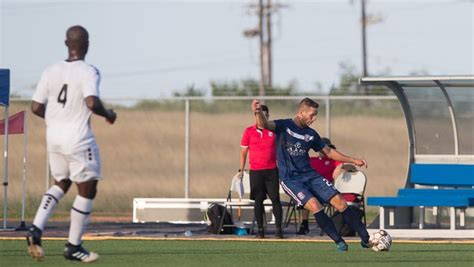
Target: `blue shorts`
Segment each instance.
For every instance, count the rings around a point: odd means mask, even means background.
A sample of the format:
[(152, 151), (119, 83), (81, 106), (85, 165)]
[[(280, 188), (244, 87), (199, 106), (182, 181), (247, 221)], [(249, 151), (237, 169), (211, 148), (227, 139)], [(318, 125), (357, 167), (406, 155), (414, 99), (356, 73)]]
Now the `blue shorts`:
[(285, 192), (293, 199), (296, 201), (297, 205), (303, 207), (308, 202), (311, 197), (316, 197), (320, 203), (329, 203), (332, 197), (339, 193), (332, 183), (328, 181), (322, 176), (316, 173), (309, 173), (299, 176), (292, 177), (291, 179), (282, 179), (280, 183)]

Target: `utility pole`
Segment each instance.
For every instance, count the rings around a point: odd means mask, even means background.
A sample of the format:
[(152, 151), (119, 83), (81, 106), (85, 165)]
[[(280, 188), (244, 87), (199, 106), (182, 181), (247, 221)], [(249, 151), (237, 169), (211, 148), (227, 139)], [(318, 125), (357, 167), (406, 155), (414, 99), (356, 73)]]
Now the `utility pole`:
[(263, 29), (264, 21), (264, 9), (263, 0), (259, 0), (258, 17), (258, 21), (259, 25), (258, 26), (258, 30), (260, 46), (260, 75), (259, 92), (259, 96), (264, 96), (265, 94), (265, 89), (267, 84), (267, 80), (268, 66), (266, 63), (267, 52), (267, 48), (266, 43), (264, 37), (264, 27)]
[(266, 64), (267, 68), (266, 79), (266, 84), (268, 88), (272, 88), (272, 35), (271, 18), (271, 14), (272, 0), (267, 0), (267, 6), (266, 19), (267, 27), (266, 25), (267, 32), (267, 36), (265, 45), (266, 59), (267, 60)]
[[(368, 59), (367, 50), (367, 37), (366, 30), (367, 26), (383, 22), (385, 18), (380, 14), (373, 15), (375, 14), (366, 14), (366, 0), (361, 0), (361, 30), (362, 36), (361, 40), (362, 44), (362, 76), (365, 77), (369, 75), (368, 70), (367, 57)], [(365, 96), (369, 93), (366, 86), (363, 86), (360, 88)]]
[[(363, 70), (362, 77), (366, 77), (368, 76), (367, 65), (367, 57), (366, 36), (366, 27), (367, 23), (366, 12), (365, 7), (366, 9), (366, 0), (361, 0), (361, 18), (362, 38), (362, 56)], [(362, 90), (364, 95), (368, 94), (367, 86), (362, 86)]]
[(272, 0), (259, 0), (258, 5), (249, 5), (250, 8), (257, 9), (258, 25), (256, 29), (249, 29), (244, 31), (244, 36), (248, 38), (259, 37), (260, 53), (260, 72), (259, 93), (260, 97), (265, 95), (265, 90), (272, 88), (272, 20), (272, 12), (276, 12), (280, 8), (286, 6), (278, 4), (272, 4)]

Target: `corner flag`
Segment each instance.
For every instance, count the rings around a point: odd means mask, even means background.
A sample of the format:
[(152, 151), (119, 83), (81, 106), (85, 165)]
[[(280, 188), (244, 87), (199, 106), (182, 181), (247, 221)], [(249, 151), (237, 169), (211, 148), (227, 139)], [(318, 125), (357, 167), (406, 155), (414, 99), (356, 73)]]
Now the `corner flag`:
[[(25, 111), (21, 111), (9, 117), (9, 121), (8, 133), (11, 134), (21, 134), (25, 131), (24, 127)], [(0, 120), (0, 135), (4, 135), (5, 133), (5, 120)]]

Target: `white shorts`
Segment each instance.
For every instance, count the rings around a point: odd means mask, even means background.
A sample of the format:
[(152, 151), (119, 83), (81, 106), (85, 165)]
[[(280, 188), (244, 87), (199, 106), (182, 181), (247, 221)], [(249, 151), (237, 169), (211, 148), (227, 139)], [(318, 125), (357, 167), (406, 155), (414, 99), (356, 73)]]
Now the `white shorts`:
[(67, 155), (57, 152), (49, 152), (49, 163), (52, 176), (58, 182), (64, 179), (69, 179), (77, 184), (91, 180), (101, 180), (101, 171), (100, 156), (98, 146), (95, 145), (88, 149), (73, 154)]

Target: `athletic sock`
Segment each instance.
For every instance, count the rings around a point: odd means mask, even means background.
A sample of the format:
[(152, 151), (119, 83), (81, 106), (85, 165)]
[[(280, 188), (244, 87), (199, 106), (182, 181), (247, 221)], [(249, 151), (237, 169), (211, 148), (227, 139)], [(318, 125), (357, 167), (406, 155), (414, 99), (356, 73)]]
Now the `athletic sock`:
[(369, 241), (369, 235), (365, 226), (361, 221), (360, 217), (352, 210), (348, 207), (342, 212), (341, 213), (343, 216), (344, 222), (348, 225), (354, 230), (356, 231), (363, 242), (368, 243)]
[(301, 224), (304, 228), (308, 229), (309, 227), (309, 223), (307, 219), (303, 219)]
[(73, 245), (79, 246), (82, 242), (82, 236), (87, 226), (92, 208), (92, 204), (93, 200), (85, 198), (81, 196), (77, 195), (72, 206), (71, 211), (71, 218), (69, 234), (68, 242)]
[(314, 214), (316, 221), (322, 230), (336, 243), (343, 241), (342, 237), (340, 235), (337, 231), (331, 219), (325, 214), (324, 210), (320, 210), (320, 211)]
[(42, 200), (35, 216), (33, 223), (38, 229), (43, 230), (46, 223), (51, 214), (58, 203), (64, 195), (64, 191), (57, 185), (54, 185), (43, 195)]

